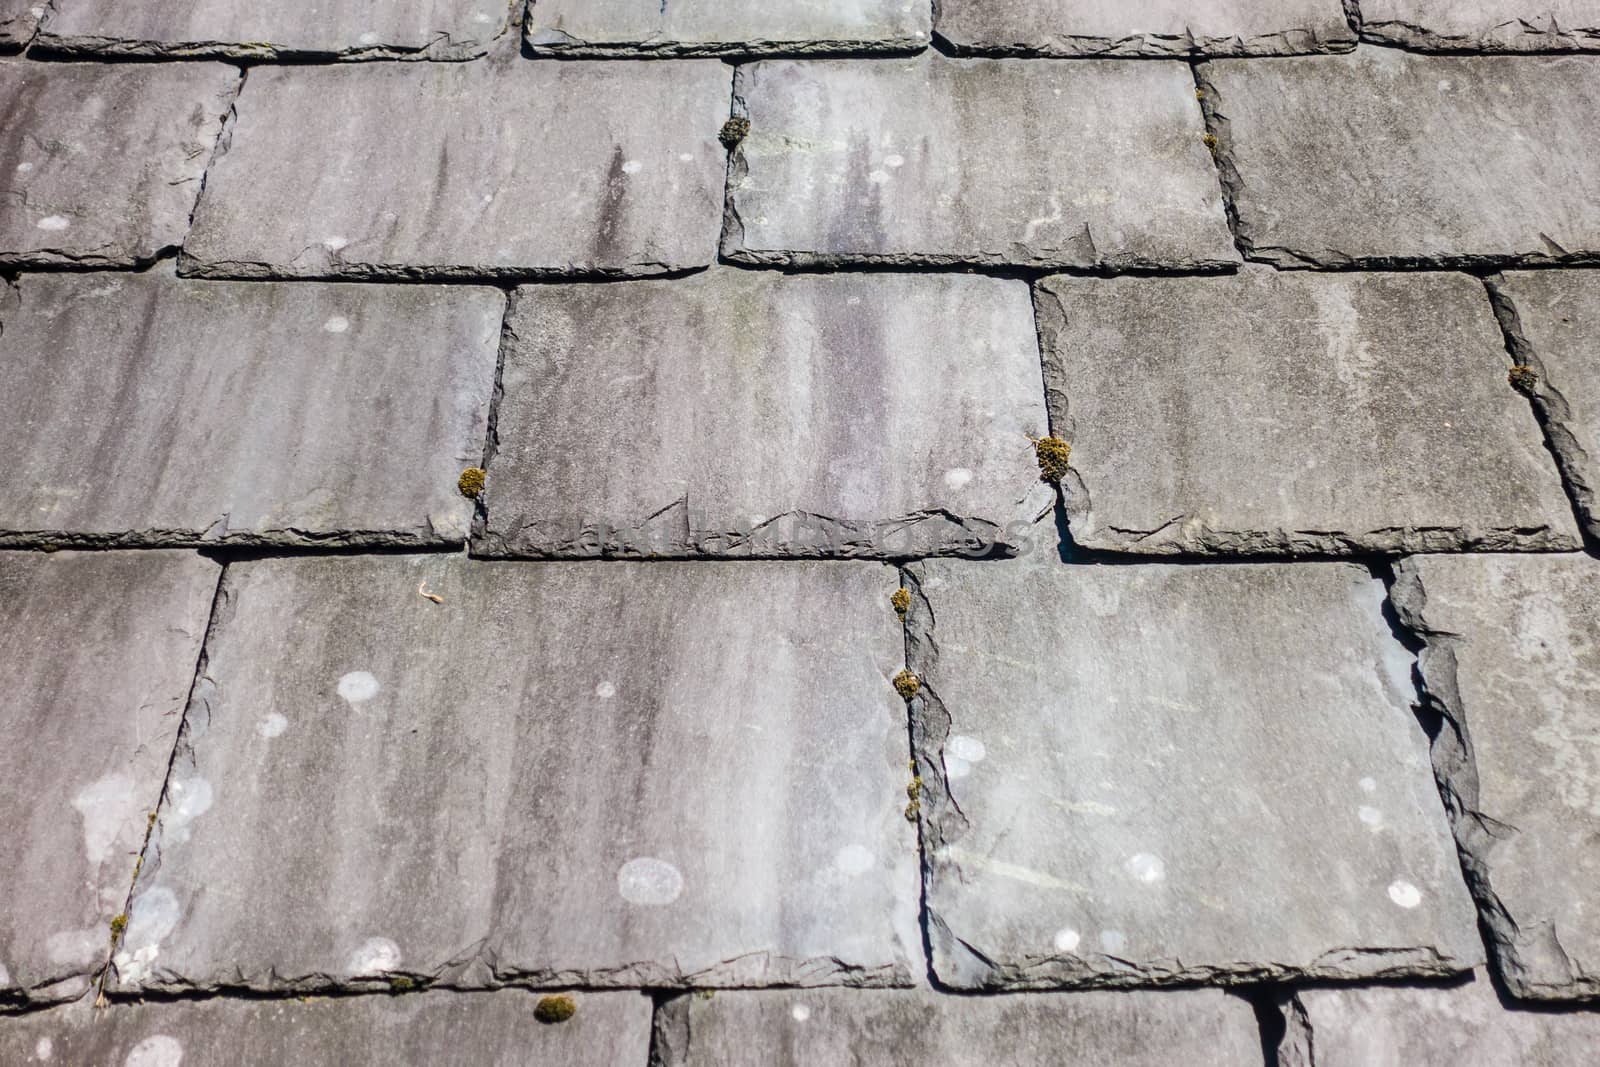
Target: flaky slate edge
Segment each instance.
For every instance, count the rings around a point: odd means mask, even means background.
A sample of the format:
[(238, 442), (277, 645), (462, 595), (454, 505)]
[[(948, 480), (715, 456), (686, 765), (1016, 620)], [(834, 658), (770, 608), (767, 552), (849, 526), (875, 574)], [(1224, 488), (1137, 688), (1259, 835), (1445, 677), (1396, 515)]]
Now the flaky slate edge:
[(1586, 975), (1566, 953), (1549, 918), (1515, 914), (1494, 891), (1488, 857), (1498, 842), (1514, 838), (1521, 830), (1480, 809), (1480, 789), (1468, 713), (1458, 683), (1457, 649), (1463, 636), (1431, 627), (1427, 617), (1427, 594), (1422, 574), (1413, 560), (1398, 563), (1389, 595), (1400, 624), (1423, 643), (1419, 654), (1420, 690), (1426, 708), (1439, 716), (1440, 726), (1431, 743), (1431, 756), (1436, 778), (1457, 843), (1467, 884), (1478, 906), (1479, 916), (1496, 969), (1512, 993), (1523, 999), (1564, 1001), (1600, 996), (1600, 975)]
[(0, 11), (0, 54), (19, 51), (27, 46), (34, 36), (37, 28), (37, 21), (30, 8), (24, 8), (20, 13), (8, 15)]
[(1425, 25), (1397, 19), (1377, 21), (1361, 19), (1360, 38), (1363, 42), (1397, 46), (1424, 52), (1507, 54), (1521, 54), (1547, 52), (1585, 52), (1600, 51), (1600, 26), (1562, 26), (1549, 17), (1547, 28), (1541, 28), (1524, 19), (1517, 18), (1486, 26), (1474, 33), (1444, 33)]
[(1052, 33), (1021, 41), (1013, 37), (976, 34), (951, 36), (936, 26), (935, 37), (956, 56), (1013, 57), (1152, 57), (1173, 58), (1282, 56), (1349, 52), (1357, 46), (1357, 37), (1347, 24), (1341, 27), (1291, 28), (1272, 33), (1252, 35), (1196, 36), (1190, 28), (1181, 34), (1133, 33), (1118, 37), (1065, 33)]

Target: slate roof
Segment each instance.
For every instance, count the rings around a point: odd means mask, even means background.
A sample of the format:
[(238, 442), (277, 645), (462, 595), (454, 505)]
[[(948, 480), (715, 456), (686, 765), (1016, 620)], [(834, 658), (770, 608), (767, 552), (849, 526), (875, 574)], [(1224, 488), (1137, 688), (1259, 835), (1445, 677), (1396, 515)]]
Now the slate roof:
[(1600, 4), (1592, 0), (791, 0), (328, 0), (306, 7), (201, 0), (0, 0), (0, 761), (0, 1063), (545, 1063), (672, 1067), (748, 1064), (1590, 1065), (1600, 1052), (1600, 159)]

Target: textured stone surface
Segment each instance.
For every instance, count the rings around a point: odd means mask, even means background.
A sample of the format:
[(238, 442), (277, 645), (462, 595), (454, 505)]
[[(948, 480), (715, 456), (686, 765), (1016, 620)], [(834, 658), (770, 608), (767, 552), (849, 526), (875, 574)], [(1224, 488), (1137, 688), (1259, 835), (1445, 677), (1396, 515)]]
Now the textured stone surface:
[(804, 990), (722, 994), (710, 999), (692, 997), (671, 1003), (664, 1013), (665, 1067), (740, 1067), (751, 1063), (808, 1065), (855, 1064), (913, 1067), (934, 1063), (954, 1067), (1042, 1067), (1060, 1064), (1116, 1064), (1120, 1067), (1166, 1067), (1177, 1062), (1202, 1067), (1236, 1067), (1259, 1060), (1260, 1046), (1256, 1022), (1248, 1003), (1214, 990), (1171, 992), (1097, 992), (999, 997), (956, 997), (924, 991)]
[(652, 1002), (637, 993), (578, 994), (576, 1015), (560, 1025), (540, 1025), (532, 1013), (539, 996), (523, 990), (469, 995), (440, 993), (346, 998), (265, 1000), (219, 999), (165, 1003), (116, 1004), (101, 1013), (82, 1005), (18, 1019), (0, 1019), (0, 1061), (18, 1065), (41, 1063), (126, 1065), (130, 1067), (177, 1067), (181, 1064), (271, 1063), (326, 1067), (388, 1067), (395, 1064), (463, 1063), (527, 1067), (643, 1067), (648, 1058)]
[(896, 573), (870, 564), (495, 564), (434, 555), (250, 562), (229, 570), (227, 597), (152, 846), (133, 898), (130, 925), (114, 964), (122, 988), (381, 986), (393, 974), (469, 988), (511, 982), (625, 986), (907, 983), (918, 948), (915, 832), (902, 816), (908, 757), (903, 706), (889, 681), (902, 662), (902, 634), (889, 600)]
[(1279, 55), (1350, 49), (1356, 42), (1340, 0), (1279, 0), (1271, 5), (1245, 0), (978, 0), (940, 0), (937, 27), (938, 35), (958, 48), (988, 54), (1075, 56), (1132, 55)]
[(159, 57), (222, 56), (255, 59), (284, 57), (464, 59), (484, 54), (494, 39), (507, 30), (514, 4), (507, 0), (391, 0), (377, 5), (366, 0), (320, 0), (313, 10), (285, 3), (190, 0), (56, 0), (39, 40), (44, 47), (73, 53)]
[(1279, 1049), (1281, 1067), (1411, 1067), (1421, 1064), (1448, 1064), (1457, 1067), (1589, 1067), (1600, 1044), (1600, 1014), (1536, 1012), (1505, 1010), (1487, 977), (1480, 972), (1472, 982), (1446, 987), (1302, 989), (1286, 1007), (1288, 1028)]
[(1483, 960), (1472, 908), (1428, 765), (1426, 737), (1412, 713), (1411, 657), (1391, 635), (1381, 615), (1384, 586), (1363, 567), (1337, 564), (1070, 567), (1040, 553), (1014, 562), (931, 561), (920, 565), (921, 593), (912, 606), (910, 664), (926, 684), (913, 706), (927, 869), (926, 907), (935, 972), (953, 987), (1129, 986), (1179, 982), (1453, 973)]
[(1595, 0), (1360, 0), (1363, 38), (1423, 50), (1462, 50), (1504, 52), (1600, 50), (1600, 3)]
[(19, 48), (27, 44), (34, 34), (38, 21), (38, 12), (42, 10), (41, 0), (0, 0), (0, 50)]
[[(462, 470), (481, 463), (504, 304), (500, 291), (480, 288), (180, 281), (159, 270), (137, 275), (28, 275), (21, 279), (19, 309), (0, 313), (0, 394), (8, 397), (14, 414), (0, 423), (0, 453), (11, 458), (0, 470), (0, 542), (159, 544), (208, 542), (445, 544), (464, 542), (474, 508), (455, 485)], [(85, 410), (98, 413), (90, 425), (75, 416)]]
[(133, 265), (182, 242), (207, 163), (239, 81), (239, 71), (221, 64), (145, 65), (113, 66), (39, 63), (15, 59), (0, 62), (0, 266), (73, 264), (100, 267)]
[(902, 0), (733, 0), (633, 0), (534, 0), (527, 12), (526, 39), (529, 48), (539, 54), (598, 55), (632, 52), (681, 55), (912, 51), (926, 46), (930, 38), (931, 8), (927, 2)]
[(1558, 262), (1600, 259), (1600, 216), (1592, 208), (1600, 196), (1600, 61), (1591, 58), (1427, 57), (1387, 48), (1362, 48), (1349, 55), (1203, 63), (1198, 69), (1205, 104), (1218, 140), (1223, 177), (1237, 211), (1238, 235), (1248, 255), (1286, 266), (1454, 265), (1486, 261)]
[(1600, 878), (1600, 563), (1585, 555), (1544, 557), (1418, 557), (1401, 564), (1394, 596), (1401, 620), (1425, 639), (1421, 672), (1430, 701), (1446, 718), (1434, 744), (1434, 761), (1503, 980), (1517, 996), (1550, 1000), (1600, 997), (1600, 914), (1592, 889)]
[[(4, 813), (6, 859), (0, 882), (0, 999), (67, 999), (83, 993), (110, 953), (109, 921), (123, 911), (146, 830), (148, 814), (158, 801), (207, 622), (219, 567), (191, 553), (147, 552), (105, 554), (0, 552), (0, 808)], [(23, 1063), (0, 1052), (0, 1061)]]
[(490, 466), (487, 532), (474, 549), (490, 555), (695, 554), (894, 557), (1017, 546), (1055, 498), (1040, 480), (1032, 442), (1047, 431), (1028, 288), (1023, 282), (950, 275), (865, 274), (816, 276), (715, 269), (674, 281), (522, 288), (512, 317), (498, 421), (499, 450)]
[(1594, 340), (1600, 335), (1600, 276), (1587, 271), (1510, 272), (1490, 281), (1497, 307), (1519, 363), (1535, 368), (1538, 378), (1531, 392), (1564, 479), (1591, 537), (1600, 538), (1600, 467), (1600, 356)]
[(1145, 267), (1221, 267), (1236, 262), (1190, 72), (1184, 64), (1112, 61), (1090, 64), (1044, 64), (1019, 60), (956, 60), (933, 56), (904, 62), (766, 61), (738, 68), (734, 110), (749, 117), (752, 131), (735, 152), (724, 252), (739, 261), (771, 263), (1007, 264), (1135, 269)]
[(585, 274), (640, 275), (707, 265), (715, 255), (726, 163), (717, 135), (728, 113), (730, 69), (717, 61), (533, 63), (514, 58), (461, 65), (393, 64), (255, 69), (240, 101), (230, 143), (213, 164), (185, 252), (184, 273), (214, 276), (480, 277)]
[(1255, 554), (1579, 547), (1571, 507), (1527, 402), (1509, 385), (1504, 340), (1481, 282), (1461, 274), (1281, 273), (1253, 266), (1234, 276), (1214, 278), (1048, 278), (1036, 292), (1054, 429), (1074, 445), (1067, 503), (1072, 535), (1084, 547), (1143, 553), (1204, 552)]

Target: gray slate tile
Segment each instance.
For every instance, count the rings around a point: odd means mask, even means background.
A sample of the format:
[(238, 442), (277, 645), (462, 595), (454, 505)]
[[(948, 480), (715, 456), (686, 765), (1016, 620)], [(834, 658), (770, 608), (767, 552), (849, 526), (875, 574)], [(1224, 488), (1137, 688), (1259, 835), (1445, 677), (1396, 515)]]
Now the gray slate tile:
[(1066, 1064), (1115, 1064), (1119, 1067), (1165, 1067), (1180, 1063), (1197, 1067), (1234, 1067), (1260, 1061), (1260, 1041), (1256, 1022), (1248, 1003), (1215, 990), (1167, 992), (1094, 992), (962, 998), (925, 991), (807, 990), (723, 993), (709, 999), (692, 997), (670, 1003), (663, 1013), (664, 1067), (739, 1067), (756, 1063), (811, 1067), (853, 1064), (912, 1067), (935, 1063), (952, 1067), (1042, 1067)]
[(1600, 3), (1595, 0), (1360, 0), (1363, 39), (1423, 50), (1465, 50), (1491, 52), (1600, 51)]
[(984, 54), (1074, 56), (1280, 55), (1349, 50), (1357, 41), (1340, 0), (1278, 0), (1270, 5), (1248, 0), (994, 0), (940, 0), (936, 28), (939, 36), (959, 49)]
[(208, 161), (239, 82), (239, 71), (222, 64), (141, 65), (47, 64), (15, 59), (0, 62), (0, 267), (65, 264), (98, 267), (128, 267), (182, 242)]
[(1286, 1010), (1288, 1029), (1279, 1049), (1281, 1067), (1414, 1067), (1421, 1064), (1447, 1064), (1456, 1067), (1590, 1067), (1600, 1044), (1600, 1014), (1509, 1011), (1503, 1008), (1489, 980), (1480, 972), (1474, 980), (1458, 986), (1309, 989), (1298, 992)]
[(598, 0), (533, 0), (527, 11), (525, 41), (536, 54), (597, 56), (630, 53), (676, 55), (757, 55), (847, 52), (855, 53), (916, 51), (930, 43), (932, 8), (925, 0), (760, 0)]
[(296, 58), (461, 60), (483, 55), (497, 36), (507, 32), (513, 11), (521, 6), (513, 0), (390, 0), (376, 5), (368, 0), (322, 0), (311, 10), (293, 4), (199, 0), (57, 0), (40, 33), (40, 44), (48, 48), (73, 54), (160, 57), (214, 56), (251, 59)]
[[(157, 805), (201, 646), (220, 567), (196, 555), (176, 552), (36, 553), (0, 552), (0, 791), (7, 857), (0, 884), (0, 999), (57, 1000), (80, 996), (104, 964), (110, 949), (110, 920), (123, 911), (147, 828), (147, 815)], [(21, 1062), (0, 1052), (0, 1062)]]
[(1012, 562), (931, 561), (920, 565), (921, 591), (911, 610), (910, 664), (926, 685), (913, 702), (926, 860), (927, 912), (935, 972), (953, 987), (1135, 986), (1174, 983), (1450, 974), (1482, 961), (1473, 911), (1427, 760), (1427, 741), (1412, 711), (1411, 658), (1381, 618), (1384, 589), (1363, 566), (1332, 564), (1071, 566), (1038, 554)]
[(11, 459), (0, 471), (0, 543), (189, 544), (218, 541), (279, 544), (461, 544), (467, 535), (474, 507), (456, 488), (460, 472), (481, 464), (504, 305), (503, 294), (489, 288), (181, 281), (159, 269), (142, 275), (24, 275), (15, 312), (0, 311), (0, 394), (11, 398), (14, 414), (0, 423), (0, 452)]
[(1211, 278), (1048, 278), (1036, 291), (1054, 429), (1074, 446), (1066, 507), (1074, 540), (1084, 547), (1138, 553), (1270, 554), (1576, 548), (1581, 544), (1569, 502), (1526, 400), (1509, 385), (1504, 340), (1481, 282), (1462, 274), (1281, 273), (1255, 265), (1234, 276)]
[(25, 46), (34, 35), (41, 14), (44, 10), (44, 0), (0, 0), (0, 50), (16, 49)]
[(811, 276), (715, 268), (706, 273), (674, 281), (524, 288), (510, 319), (496, 457), (490, 464), (487, 529), (473, 548), (486, 555), (693, 555), (902, 557), (1020, 545), (1038, 518), (1053, 507), (1055, 493), (1041, 482), (1031, 439), (1048, 433), (1028, 287), (1022, 282), (953, 275), (868, 274)]
[(1461, 265), (1486, 261), (1543, 263), (1600, 259), (1600, 215), (1592, 210), (1600, 195), (1600, 60), (1584, 57), (1419, 56), (1390, 48), (1364, 47), (1349, 55), (1207, 62), (1197, 69), (1246, 254), (1283, 266), (1360, 267)]
[(1044, 64), (1019, 60), (957, 60), (932, 56), (906, 61), (764, 61), (738, 68), (734, 110), (749, 116), (751, 131), (735, 152), (724, 253), (737, 261), (784, 264), (1005, 264), (1135, 269), (1152, 267), (1221, 268), (1237, 262), (1190, 72), (1185, 64), (1114, 61), (1091, 64)]
[(395, 974), (458, 986), (729, 986), (908, 983), (918, 946), (915, 830), (903, 818), (908, 755), (903, 704), (889, 682), (903, 661), (903, 635), (889, 600), (895, 572), (869, 564), (485, 564), (454, 555), (268, 560), (229, 569), (228, 606), (208, 647), (208, 661), (114, 967), (122, 989), (382, 987)]
[(1583, 271), (1509, 272), (1490, 281), (1518, 362), (1535, 368), (1538, 377), (1531, 393), (1544, 421), (1552, 450), (1590, 537), (1600, 538), (1600, 467), (1600, 365), (1594, 342), (1600, 331), (1600, 274)]
[(1481, 912), (1494, 943), (1501, 976), (1515, 995), (1544, 1001), (1600, 997), (1600, 910), (1595, 909), (1593, 888), (1600, 880), (1600, 570), (1600, 563), (1584, 555), (1541, 557), (1417, 557), (1400, 565), (1394, 596), (1401, 620), (1426, 640), (1420, 664), (1426, 691), (1447, 722), (1434, 743), (1434, 759)]
[(254, 69), (241, 99), (230, 141), (211, 169), (180, 270), (187, 274), (221, 277), (477, 278), (583, 274), (644, 275), (704, 266), (715, 257), (726, 163), (717, 135), (727, 116), (731, 72), (719, 61), (531, 63), (511, 57), (468, 64), (375, 64)]
[(576, 1015), (560, 1025), (541, 1025), (532, 1015), (539, 996), (519, 989), (480, 994), (428, 993), (400, 996), (266, 1000), (230, 999), (115, 1004), (101, 1012), (85, 1004), (15, 1019), (0, 1019), (0, 1060), (9, 1064), (125, 1065), (129, 1067), (177, 1067), (181, 1064), (293, 1064), (302, 1067), (387, 1067), (391, 1065), (460, 1064), (505, 1067), (639, 1067), (647, 1063), (652, 1002), (637, 993), (578, 994)]

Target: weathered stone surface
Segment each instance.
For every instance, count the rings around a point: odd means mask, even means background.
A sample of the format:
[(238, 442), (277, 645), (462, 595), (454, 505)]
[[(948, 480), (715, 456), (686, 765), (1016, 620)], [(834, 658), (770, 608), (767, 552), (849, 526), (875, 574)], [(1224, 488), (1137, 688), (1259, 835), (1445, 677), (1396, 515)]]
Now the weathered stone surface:
[(577, 1014), (559, 1025), (542, 1025), (533, 1016), (537, 995), (519, 989), (480, 994), (424, 993), (401, 996), (269, 1000), (229, 999), (116, 1004), (98, 1013), (85, 1004), (15, 1019), (0, 1019), (0, 1061), (18, 1065), (40, 1063), (127, 1065), (131, 1067), (175, 1067), (179, 1064), (273, 1063), (323, 1067), (388, 1067), (395, 1064), (488, 1064), (548, 1067), (642, 1067), (647, 1062), (651, 1022), (651, 1000), (638, 993), (577, 994)]
[(903, 705), (889, 681), (903, 660), (902, 634), (889, 599), (895, 572), (868, 564), (497, 564), (436, 555), (262, 561), (231, 568), (220, 618), (114, 968), (122, 988), (380, 986), (396, 975), (454, 985), (714, 986), (908, 983), (918, 946), (915, 832), (903, 817), (908, 756)]
[(767, 263), (1009, 264), (1133, 269), (1154, 267), (1221, 268), (1237, 262), (1189, 70), (1184, 64), (1119, 61), (1082, 65), (1003, 60), (928, 58), (883, 63), (765, 61), (738, 68), (734, 110), (750, 118), (751, 131), (735, 152), (724, 252), (739, 261)]
[(19, 48), (27, 44), (34, 35), (43, 6), (43, 0), (0, 0), (0, 50)]
[(293, 4), (203, 0), (56, 0), (39, 41), (46, 48), (77, 54), (173, 57), (214, 56), (255, 59), (302, 57), (462, 60), (485, 54), (495, 38), (507, 31), (515, 4), (507, 0), (391, 0), (377, 5), (365, 0), (321, 0), (312, 11)]
[(0, 313), (0, 389), (13, 411), (0, 427), (0, 543), (193, 544), (198, 542), (460, 544), (468, 533), (474, 506), (456, 489), (460, 472), (481, 464), (504, 305), (502, 293), (488, 288), (180, 281), (161, 269), (144, 274), (23, 276), (18, 310)]
[(526, 43), (535, 54), (606, 55), (628, 52), (689, 55), (913, 51), (925, 47), (930, 40), (931, 6), (921, 0), (785, 0), (673, 0), (670, 4), (655, 0), (533, 0), (526, 17)]
[(960, 50), (986, 54), (1076, 56), (1129, 55), (1283, 55), (1350, 49), (1357, 43), (1340, 0), (1279, 0), (1271, 5), (1246, 0), (992, 0), (941, 0), (936, 28), (939, 36)]
[(1384, 625), (1382, 584), (1359, 565), (1070, 566), (1039, 553), (1012, 562), (931, 561), (911, 568), (922, 576), (910, 619), (910, 666), (926, 683), (912, 703), (926, 859), (926, 906), (935, 972), (953, 987), (1133, 986), (1184, 982), (1454, 973), (1482, 961), (1473, 912), (1427, 761), (1427, 740), (1411, 711), (1410, 656)]
[(520, 290), (510, 326), (498, 423), (498, 451), (490, 465), (487, 530), (473, 548), (487, 555), (694, 555), (903, 557), (1017, 546), (1036, 520), (1054, 506), (1054, 491), (1041, 483), (1032, 442), (1047, 431), (1028, 288), (1023, 282), (954, 275), (864, 274), (813, 276), (715, 269), (686, 279), (611, 285), (532, 287)]
[(1554, 1000), (1600, 997), (1600, 913), (1593, 905), (1593, 887), (1600, 879), (1600, 563), (1585, 555), (1546, 557), (1417, 557), (1401, 564), (1393, 597), (1401, 619), (1426, 641), (1420, 665), (1427, 695), (1446, 721), (1434, 743), (1434, 762), (1485, 924), (1493, 940), (1497, 966), (1508, 987), (1519, 997)]
[(1207, 62), (1198, 68), (1204, 103), (1219, 141), (1219, 163), (1237, 215), (1237, 233), (1247, 255), (1285, 266), (1463, 265), (1485, 262), (1591, 262), (1600, 258), (1600, 216), (1591, 209), (1600, 196), (1600, 62), (1586, 57), (1541, 58), (1421, 56), (1387, 48), (1361, 48), (1351, 55)]
[(1278, 1050), (1281, 1067), (1411, 1067), (1421, 1064), (1449, 1064), (1458, 1067), (1589, 1067), (1600, 1044), (1600, 1014), (1507, 1011), (1501, 1004), (1488, 978), (1480, 972), (1472, 982), (1448, 987), (1325, 988), (1300, 990), (1287, 1007), (1288, 1030)]
[(1509, 272), (1490, 281), (1497, 309), (1519, 364), (1532, 367), (1538, 376), (1530, 391), (1567, 487), (1591, 537), (1600, 538), (1600, 434), (1600, 362), (1593, 342), (1600, 333), (1600, 274), (1568, 271)]
[(1260, 1059), (1258, 1027), (1248, 1003), (1215, 990), (1171, 992), (1094, 992), (992, 997), (958, 997), (923, 991), (808, 990), (722, 994), (710, 999), (692, 997), (670, 1003), (663, 1011), (664, 1067), (740, 1067), (747, 1064), (866, 1064), (907, 1067), (936, 1063), (950, 1067), (1028, 1067), (1064, 1064), (1116, 1064), (1120, 1067), (1164, 1067), (1177, 1062), (1202, 1067), (1234, 1067)]
[(641, 275), (705, 266), (715, 257), (726, 157), (717, 137), (728, 112), (729, 68), (717, 61), (533, 63), (512, 58), (468, 64), (384, 64), (254, 69), (239, 103), (237, 123), (210, 171), (181, 269), (186, 274), (228, 277), (470, 277), (590, 274)]
[(1579, 547), (1571, 507), (1527, 402), (1508, 383), (1504, 340), (1481, 282), (1461, 274), (1281, 273), (1251, 266), (1237, 275), (1217, 278), (1049, 278), (1036, 289), (1053, 427), (1074, 446), (1066, 504), (1073, 538), (1084, 547), (1141, 553), (1275, 554)]
[(41, 63), (15, 59), (0, 62), (0, 266), (67, 264), (105, 267), (134, 265), (182, 242), (208, 160), (239, 82), (239, 72), (222, 64), (138, 65), (119, 66)]
[[(148, 814), (157, 804), (203, 638), (219, 567), (190, 553), (0, 553), (0, 792), (7, 853), (0, 884), (0, 999), (69, 999), (83, 993), (110, 953), (110, 920), (123, 911), (146, 832)], [(0, 1053), (2, 1062), (24, 1062)]]
[(1600, 3), (1595, 0), (1360, 0), (1363, 39), (1425, 50), (1465, 50), (1499, 52), (1562, 51), (1600, 51)]

